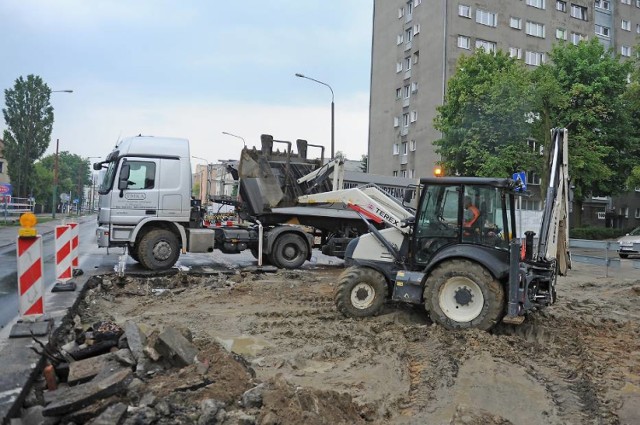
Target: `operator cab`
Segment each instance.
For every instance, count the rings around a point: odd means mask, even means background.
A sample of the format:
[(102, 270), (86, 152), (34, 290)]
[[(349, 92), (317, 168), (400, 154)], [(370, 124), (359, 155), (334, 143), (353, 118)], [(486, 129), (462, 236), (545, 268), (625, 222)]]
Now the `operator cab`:
[(481, 246), (490, 251), (501, 251), (508, 255), (510, 239), (514, 230), (513, 223), (515, 223), (513, 181), (507, 179), (458, 177), (448, 177), (444, 178), (421, 178), (422, 191), (413, 231), (413, 240), (411, 248), (411, 257), (414, 264), (420, 266), (427, 266), (437, 254), (447, 249), (464, 245)]

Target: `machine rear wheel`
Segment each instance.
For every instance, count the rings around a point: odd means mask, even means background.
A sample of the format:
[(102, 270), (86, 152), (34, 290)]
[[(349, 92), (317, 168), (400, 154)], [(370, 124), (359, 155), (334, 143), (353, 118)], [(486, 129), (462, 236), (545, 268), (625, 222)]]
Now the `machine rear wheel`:
[(504, 291), (501, 284), (481, 265), (467, 260), (452, 260), (441, 264), (428, 277), (424, 291), (425, 307), (429, 312), (432, 320), (449, 329), (477, 328), (483, 330), (488, 330), (498, 322), (503, 314), (504, 308)]
[(299, 268), (307, 259), (309, 254), (309, 248), (306, 241), (298, 234), (287, 233), (279, 236), (274, 245), (271, 254), (273, 264), (280, 268), (293, 269)]
[[(262, 264), (265, 265), (270, 265), (273, 263), (272, 262), (269, 255), (263, 253), (262, 258)], [(254, 248), (251, 248), (250, 251), (256, 260), (258, 259), (258, 250)]]
[(624, 254), (620, 253), (619, 256), (619, 257), (623, 259), (627, 259), (629, 256), (629, 254)]
[(171, 268), (176, 262), (180, 254), (178, 241), (176, 236), (171, 231), (164, 229), (154, 229), (145, 234), (140, 241), (137, 254), (141, 263), (146, 269), (153, 270), (163, 270)]
[(372, 316), (378, 314), (381, 310), (387, 297), (387, 282), (383, 275), (373, 269), (358, 267), (350, 267), (340, 275), (335, 294), (335, 303), (339, 311), (344, 315), (348, 317), (363, 317)]

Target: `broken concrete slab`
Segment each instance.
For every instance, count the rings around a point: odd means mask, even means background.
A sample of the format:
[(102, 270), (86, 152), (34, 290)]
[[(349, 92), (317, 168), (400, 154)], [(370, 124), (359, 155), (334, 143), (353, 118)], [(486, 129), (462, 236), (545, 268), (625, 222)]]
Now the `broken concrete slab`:
[(16, 338), (38, 336), (44, 336), (49, 334), (53, 326), (53, 320), (49, 319), (43, 319), (45, 320), (27, 321), (23, 321), (21, 320), (14, 324), (10, 331), (9, 338)]
[(60, 416), (83, 408), (98, 400), (105, 398), (124, 390), (134, 376), (131, 370), (120, 370), (101, 380), (93, 380), (87, 383), (68, 388), (65, 393), (65, 397), (46, 406), (43, 410), (43, 415), (48, 416)]
[(127, 405), (123, 403), (118, 403), (109, 407), (103, 411), (100, 415), (87, 424), (92, 425), (119, 425), (122, 421), (127, 410)]
[(158, 340), (155, 348), (163, 357), (171, 363), (179, 367), (183, 367), (194, 363), (199, 350), (182, 335), (179, 331), (172, 327), (168, 327), (158, 336)]
[(112, 353), (108, 353), (70, 363), (69, 366), (69, 374), (67, 380), (68, 384), (72, 385), (89, 381), (105, 369), (118, 369), (123, 365), (132, 367), (135, 363), (131, 353), (128, 349), (122, 349)]
[(131, 321), (127, 321), (124, 326), (124, 330), (128, 345), (134, 358), (139, 362), (144, 356), (144, 348), (146, 344), (147, 339), (145, 334), (135, 322)]

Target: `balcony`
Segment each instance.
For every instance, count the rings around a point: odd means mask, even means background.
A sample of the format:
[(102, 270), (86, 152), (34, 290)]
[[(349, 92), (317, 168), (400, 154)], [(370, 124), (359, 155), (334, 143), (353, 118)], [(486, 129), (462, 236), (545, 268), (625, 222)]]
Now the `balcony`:
[(411, 70), (407, 70), (404, 75), (403, 79), (406, 80), (411, 78)]
[(403, 107), (407, 107), (410, 106), (410, 98), (405, 98), (404, 100), (403, 98), (402, 105)]
[(406, 43), (405, 44), (404, 51), (406, 51), (410, 50), (412, 46), (412, 42), (410, 41)]
[(400, 156), (400, 164), (402, 165), (404, 165), (408, 164), (408, 156), (405, 154), (404, 154)]
[(400, 131), (400, 135), (402, 136), (406, 136), (408, 133), (408, 127), (402, 127), (402, 129)]

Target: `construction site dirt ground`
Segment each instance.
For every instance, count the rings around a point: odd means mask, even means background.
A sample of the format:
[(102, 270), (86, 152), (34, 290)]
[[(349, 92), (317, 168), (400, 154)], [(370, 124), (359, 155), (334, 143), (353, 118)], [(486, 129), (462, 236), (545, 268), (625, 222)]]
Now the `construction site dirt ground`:
[[(558, 302), (545, 310), (535, 312), (520, 326), (500, 325), (490, 332), (473, 330), (452, 332), (432, 323), (422, 307), (389, 303), (379, 316), (356, 320), (343, 317), (334, 307), (333, 294), (342, 266), (313, 266), (303, 270), (256, 273), (234, 270), (200, 276), (180, 273), (171, 277), (129, 278), (117, 285), (115, 276), (102, 276), (102, 283), (87, 291), (81, 312), (82, 321), (112, 320), (119, 324), (131, 319), (149, 333), (171, 326), (189, 330), (198, 349), (210, 357), (214, 375), (209, 392), (182, 395), (182, 403), (196, 403), (201, 399), (214, 396), (232, 405), (242, 393), (259, 382), (268, 382), (272, 391), (266, 393), (256, 423), (498, 424), (640, 424), (640, 278), (603, 278), (603, 269), (583, 265), (558, 281)], [(147, 387), (159, 397), (167, 397), (194, 377), (195, 367), (150, 377)], [(238, 364), (255, 372), (255, 377), (239, 372)], [(221, 346), (240, 356), (227, 355)]]

